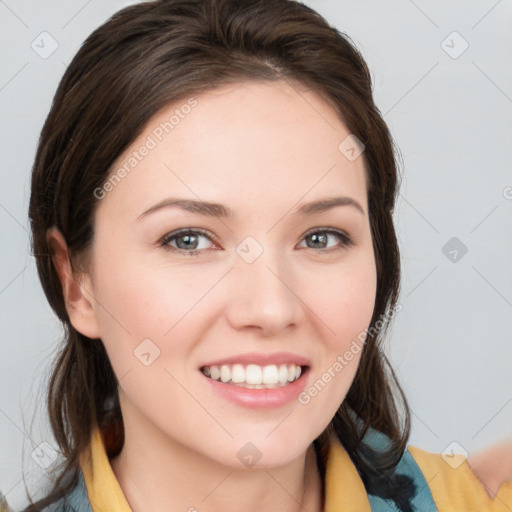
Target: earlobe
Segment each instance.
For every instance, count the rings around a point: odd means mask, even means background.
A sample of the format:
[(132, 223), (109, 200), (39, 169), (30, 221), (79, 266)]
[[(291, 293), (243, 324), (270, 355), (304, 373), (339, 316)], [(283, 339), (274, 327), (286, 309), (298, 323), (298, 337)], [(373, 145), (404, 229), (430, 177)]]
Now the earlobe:
[(73, 274), (66, 242), (63, 236), (56, 227), (51, 227), (47, 233), (47, 240), (52, 252), (53, 263), (59, 277), (65, 302), (66, 309), (68, 313), (71, 323), (75, 329), (87, 337), (95, 339), (100, 337), (100, 331), (96, 316), (95, 306), (96, 304), (93, 295), (89, 275), (84, 273), (79, 276)]

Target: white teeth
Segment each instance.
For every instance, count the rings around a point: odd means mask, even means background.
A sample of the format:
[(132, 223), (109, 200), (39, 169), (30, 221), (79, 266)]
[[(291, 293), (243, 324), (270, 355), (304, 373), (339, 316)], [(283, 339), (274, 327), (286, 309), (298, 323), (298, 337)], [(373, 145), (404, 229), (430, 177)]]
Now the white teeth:
[[(213, 366), (211, 367), (210, 368), (210, 373), (211, 373), (210, 377), (214, 380), (219, 380), (221, 373), (218, 366)], [(208, 368), (207, 366), (206, 368)]]
[(232, 366), (231, 379), (233, 383), (240, 383), (245, 382), (245, 371), (244, 367), (240, 364), (236, 364)]
[(282, 364), (279, 368), (278, 379), (281, 384), (285, 384), (287, 382), (288, 378), (288, 370), (286, 365)]
[(226, 365), (222, 365), (220, 369), (221, 381), (225, 383), (230, 381), (231, 379), (231, 372), (230, 368)]
[(273, 365), (269, 366), (265, 366), (263, 369), (263, 374), (262, 381), (266, 384), (277, 384), (278, 382), (278, 370), (276, 365)]
[(253, 364), (247, 366), (245, 371), (246, 375), (245, 380), (247, 384), (260, 385), (262, 384), (262, 371), (261, 367)]
[(287, 364), (261, 366), (254, 364), (250, 364), (245, 367), (241, 364), (202, 367), (202, 372), (207, 376), (215, 380), (253, 389), (273, 388), (285, 385), (298, 379), (301, 374), (301, 366), (294, 364), (285, 365)]

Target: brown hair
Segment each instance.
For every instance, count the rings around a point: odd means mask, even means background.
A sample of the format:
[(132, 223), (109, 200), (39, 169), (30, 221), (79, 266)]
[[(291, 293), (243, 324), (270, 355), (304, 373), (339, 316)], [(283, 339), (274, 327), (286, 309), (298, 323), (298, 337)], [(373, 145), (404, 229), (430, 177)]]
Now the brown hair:
[[(66, 239), (73, 270), (94, 239), (93, 216), (98, 200), (93, 192), (106, 182), (114, 162), (143, 130), (150, 119), (166, 105), (224, 84), (250, 80), (285, 80), (310, 87), (334, 108), (350, 132), (366, 145), (363, 155), (367, 175), (369, 215), (377, 269), (377, 287), (375, 307), (357, 373), (348, 394), (325, 432), (314, 443), (325, 455), (330, 431), (336, 433), (356, 466), (369, 494), (393, 499), (402, 510), (409, 510), (412, 490), (393, 471), (404, 452), (409, 435), (410, 415), (406, 399), (383, 352), (382, 341), (389, 322), (380, 329), (371, 328), (397, 305), (400, 279), (399, 253), (392, 217), (399, 182), (392, 137), (372, 97), (372, 82), (366, 63), (347, 35), (340, 33), (311, 8), (292, 0), (158, 0), (133, 5), (118, 12), (88, 37), (63, 75), (42, 131), (33, 167), (29, 213), (34, 254), (41, 283), (49, 303), (65, 327), (65, 341), (52, 370), (47, 399), (51, 427), (64, 459), (62, 471), (49, 495), (27, 507), (26, 512), (39, 510), (69, 493), (77, 484), (79, 472), (78, 456), (89, 444), (93, 426), (98, 423), (109, 457), (119, 454), (125, 438), (117, 391), (117, 381), (101, 340), (87, 338), (71, 326), (47, 238), (48, 228), (57, 227)], [(376, 453), (361, 441), (370, 426), (389, 437), (388, 449)]]

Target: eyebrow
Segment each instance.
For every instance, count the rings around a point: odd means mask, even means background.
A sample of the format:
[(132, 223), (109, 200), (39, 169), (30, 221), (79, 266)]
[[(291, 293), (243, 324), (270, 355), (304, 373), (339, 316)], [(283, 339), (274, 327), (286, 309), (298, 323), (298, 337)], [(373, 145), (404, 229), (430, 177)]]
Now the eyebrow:
[[(163, 209), (170, 208), (177, 208), (204, 216), (218, 218), (234, 218), (234, 213), (230, 208), (218, 203), (188, 199), (176, 198), (171, 197), (165, 199), (154, 205), (137, 217), (137, 221), (150, 214)], [(366, 215), (364, 210), (360, 203), (350, 197), (344, 196), (339, 197), (332, 197), (314, 201), (301, 205), (293, 214), (303, 216), (321, 213), (340, 206), (351, 206), (358, 210), (361, 214)]]

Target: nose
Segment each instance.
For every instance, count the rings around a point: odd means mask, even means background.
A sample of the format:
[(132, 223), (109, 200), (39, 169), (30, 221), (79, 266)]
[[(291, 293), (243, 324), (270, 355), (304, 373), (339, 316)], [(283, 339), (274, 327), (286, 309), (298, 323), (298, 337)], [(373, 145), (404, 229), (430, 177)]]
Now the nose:
[(250, 263), (242, 257), (236, 257), (233, 270), (230, 272), (228, 296), (226, 307), (228, 321), (233, 328), (239, 330), (247, 329), (260, 330), (265, 337), (274, 335), (297, 324), (303, 305), (300, 299), (298, 290), (294, 289), (293, 272), (282, 254), (271, 254), (269, 250), (264, 250), (256, 260)]

